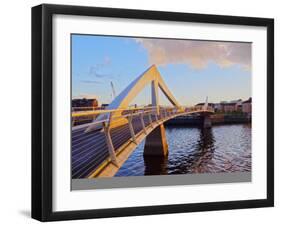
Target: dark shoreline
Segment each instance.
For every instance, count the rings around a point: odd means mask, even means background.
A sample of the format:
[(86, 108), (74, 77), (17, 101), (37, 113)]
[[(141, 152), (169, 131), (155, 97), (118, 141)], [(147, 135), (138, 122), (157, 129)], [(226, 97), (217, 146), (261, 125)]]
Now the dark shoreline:
[[(234, 115), (224, 114), (226, 115), (220, 114), (216, 114), (212, 116), (211, 117), (211, 121), (212, 125), (219, 125), (238, 124), (246, 124), (251, 123), (251, 117), (247, 115)], [(201, 126), (203, 122), (203, 119), (198, 116), (191, 116), (193, 117), (188, 116), (184, 116), (182, 117), (178, 117), (165, 122), (165, 126)]]

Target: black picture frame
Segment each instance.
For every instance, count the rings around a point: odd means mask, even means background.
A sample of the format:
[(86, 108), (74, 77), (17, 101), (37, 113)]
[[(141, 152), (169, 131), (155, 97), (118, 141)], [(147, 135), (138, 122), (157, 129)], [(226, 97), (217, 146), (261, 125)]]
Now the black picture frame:
[[(136, 10), (128, 9), (106, 8), (75, 6), (55, 5), (43, 4), (32, 8), (32, 218), (42, 221), (71, 220), (75, 219), (98, 218), (143, 215), (188, 212), (218, 210), (239, 209), (248, 208), (267, 207), (274, 206), (274, 20), (266, 18), (240, 17), (234, 16), (211, 15), (169, 12)], [(148, 19), (154, 20), (190, 22), (215, 24), (234, 25), (261, 26), (267, 28), (267, 199), (216, 202), (189, 204), (175, 204), (155, 206), (87, 210), (79, 210), (55, 212), (52, 209), (53, 196), (52, 191), (52, 115), (53, 105), (52, 100), (53, 96), (52, 91), (52, 19), (54, 14), (75, 15), (119, 18)]]

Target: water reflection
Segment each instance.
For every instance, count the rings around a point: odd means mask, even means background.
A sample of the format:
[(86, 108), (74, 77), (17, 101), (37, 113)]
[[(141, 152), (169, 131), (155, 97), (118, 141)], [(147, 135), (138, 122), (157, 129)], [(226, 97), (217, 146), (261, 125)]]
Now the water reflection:
[(193, 173), (207, 173), (230, 172), (247, 172), (251, 171), (251, 124), (241, 124), (239, 125), (228, 125), (214, 126), (210, 129), (204, 129), (185, 127), (166, 127), (166, 134), (169, 147), (169, 155), (166, 157), (159, 157), (143, 156), (143, 152), (144, 142), (136, 149), (120, 169), (115, 176), (127, 176), (150, 175), (180, 174)]
[(197, 146), (195, 153), (196, 158), (193, 161), (193, 163), (191, 167), (191, 170), (194, 170), (194, 172), (198, 173), (206, 171), (204, 169), (207, 164), (211, 161), (214, 155), (214, 151), (215, 149), (214, 142), (215, 144), (213, 133), (211, 128), (209, 129), (201, 129), (200, 134), (198, 141)]
[(170, 169), (169, 170), (170, 174), (178, 174), (194, 172), (195, 173), (204, 172), (204, 166), (206, 166), (212, 159), (214, 155), (215, 146), (214, 145), (214, 138), (212, 130), (212, 128), (208, 129), (198, 129), (200, 132), (195, 146), (191, 147), (191, 150), (186, 150), (186, 155), (182, 156), (178, 156), (181, 158), (179, 159), (178, 157), (174, 156), (174, 157), (170, 159), (170, 164), (166, 166)]

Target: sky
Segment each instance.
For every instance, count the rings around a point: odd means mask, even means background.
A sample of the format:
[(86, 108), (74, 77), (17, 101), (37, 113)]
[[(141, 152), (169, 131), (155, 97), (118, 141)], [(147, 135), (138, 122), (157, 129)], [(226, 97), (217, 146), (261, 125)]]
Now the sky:
[[(200, 102), (204, 102), (207, 96), (209, 101), (214, 103), (222, 101), (227, 101), (240, 99), (247, 100), (251, 95), (251, 43), (226, 42), (194, 40), (185, 40), (107, 36), (85, 35), (73, 35), (71, 44), (72, 46), (72, 98), (79, 98), (83, 97), (90, 98), (98, 98), (99, 104), (112, 102), (112, 91), (110, 83), (112, 82), (117, 95), (124, 89), (137, 77), (153, 64), (156, 65), (162, 77), (170, 90), (181, 105), (188, 106), (194, 105)], [(151, 103), (151, 90), (148, 85), (133, 101), (132, 104), (143, 105)], [(164, 95), (160, 93), (160, 105), (166, 105), (170, 104)]]

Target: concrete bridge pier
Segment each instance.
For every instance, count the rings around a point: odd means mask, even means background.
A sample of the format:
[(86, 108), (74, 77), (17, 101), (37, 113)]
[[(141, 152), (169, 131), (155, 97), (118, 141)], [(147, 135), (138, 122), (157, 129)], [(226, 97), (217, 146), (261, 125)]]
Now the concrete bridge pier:
[(144, 156), (167, 156), (168, 154), (168, 146), (166, 138), (165, 129), (164, 125), (162, 124), (156, 128), (146, 137), (144, 151)]
[(211, 125), (211, 120), (210, 115), (207, 115), (203, 116), (203, 127), (204, 129), (209, 128), (211, 128), (212, 124)]

